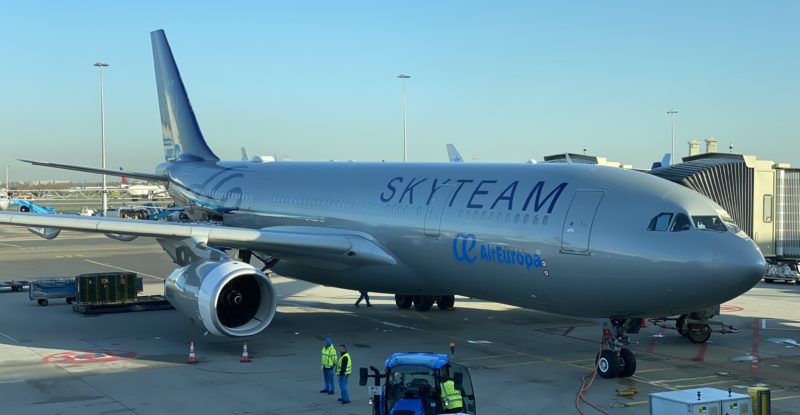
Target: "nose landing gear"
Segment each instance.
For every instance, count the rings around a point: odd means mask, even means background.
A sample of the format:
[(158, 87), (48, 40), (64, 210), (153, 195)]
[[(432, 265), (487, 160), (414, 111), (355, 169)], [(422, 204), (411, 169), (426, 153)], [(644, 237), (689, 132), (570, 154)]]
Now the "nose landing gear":
[(605, 328), (603, 331), (603, 350), (596, 357), (596, 371), (602, 378), (630, 377), (636, 372), (636, 360), (633, 352), (625, 346), (630, 345), (630, 338), (626, 335), (629, 333), (638, 333), (641, 323), (641, 319), (635, 318), (610, 318), (611, 328)]

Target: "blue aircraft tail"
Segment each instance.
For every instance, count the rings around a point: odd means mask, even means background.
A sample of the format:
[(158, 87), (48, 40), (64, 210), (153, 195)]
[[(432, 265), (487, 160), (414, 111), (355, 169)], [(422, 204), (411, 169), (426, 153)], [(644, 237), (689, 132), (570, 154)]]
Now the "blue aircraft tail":
[(163, 29), (151, 32), (154, 62), (165, 156), (166, 161), (179, 160), (193, 161), (208, 160), (220, 160), (207, 145), (199, 127)]

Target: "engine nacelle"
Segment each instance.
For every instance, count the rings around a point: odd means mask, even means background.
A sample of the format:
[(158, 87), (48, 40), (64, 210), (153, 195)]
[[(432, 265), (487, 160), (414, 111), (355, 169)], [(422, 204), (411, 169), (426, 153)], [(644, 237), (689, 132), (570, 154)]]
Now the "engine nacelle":
[(274, 289), (268, 277), (262, 272), (248, 264), (236, 261), (221, 261), (202, 260), (174, 270), (165, 282), (165, 297), (176, 309), (188, 316), (196, 324), (212, 334), (236, 337), (256, 335), (270, 324), (275, 314), (277, 301)]
[(45, 239), (51, 240), (56, 238), (60, 233), (61, 230), (57, 228), (35, 227), (28, 227), (27, 229), (32, 233)]

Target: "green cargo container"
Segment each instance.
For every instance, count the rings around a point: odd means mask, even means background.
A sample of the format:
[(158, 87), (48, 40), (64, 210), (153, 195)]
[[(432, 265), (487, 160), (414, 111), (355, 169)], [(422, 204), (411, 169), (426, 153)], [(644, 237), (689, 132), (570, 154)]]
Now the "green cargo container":
[(110, 273), (105, 273), (83, 274), (76, 277), (77, 293), (76, 302), (82, 304), (124, 303), (136, 301), (138, 291), (137, 286), (137, 274), (126, 272), (112, 272)]

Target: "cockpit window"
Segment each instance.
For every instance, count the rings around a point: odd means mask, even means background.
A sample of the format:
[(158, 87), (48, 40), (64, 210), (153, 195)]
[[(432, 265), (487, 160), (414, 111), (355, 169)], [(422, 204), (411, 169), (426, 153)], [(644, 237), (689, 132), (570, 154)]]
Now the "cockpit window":
[(728, 230), (728, 229), (723, 222), (722, 219), (717, 216), (692, 216), (693, 221), (696, 228), (702, 230), (711, 230), (715, 231), (724, 232)]
[(673, 215), (672, 213), (660, 213), (651, 220), (647, 230), (651, 231), (667, 231)]
[(670, 230), (672, 232), (678, 232), (685, 231), (691, 229), (691, 222), (687, 215), (678, 212)]

